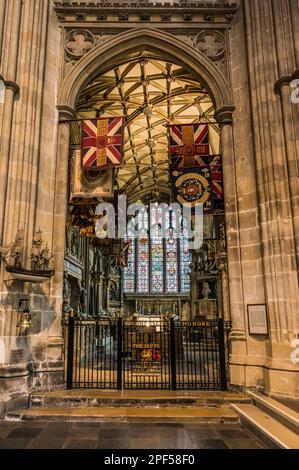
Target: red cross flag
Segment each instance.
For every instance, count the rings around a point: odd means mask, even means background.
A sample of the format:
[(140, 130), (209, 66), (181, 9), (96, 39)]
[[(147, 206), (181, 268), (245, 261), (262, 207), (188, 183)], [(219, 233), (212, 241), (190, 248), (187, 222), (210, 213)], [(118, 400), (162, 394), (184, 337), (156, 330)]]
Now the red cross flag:
[(198, 124), (178, 125), (174, 125), (170, 126), (170, 143), (169, 147), (171, 164), (171, 168), (174, 170), (179, 169), (200, 167), (200, 157), (210, 155), (209, 136), (209, 128), (207, 124), (196, 123)]
[(109, 117), (107, 118), (102, 118), (86, 120), (82, 121), (82, 167), (86, 170), (97, 170), (110, 167), (120, 167), (123, 163), (123, 143), (124, 121), (124, 117)]

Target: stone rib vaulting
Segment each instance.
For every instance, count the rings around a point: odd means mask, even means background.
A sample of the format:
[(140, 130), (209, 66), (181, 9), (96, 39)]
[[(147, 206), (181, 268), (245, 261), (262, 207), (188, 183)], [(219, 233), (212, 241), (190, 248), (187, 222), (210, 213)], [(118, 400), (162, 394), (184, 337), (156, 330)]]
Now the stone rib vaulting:
[[(113, 272), (107, 263), (106, 248), (88, 240), (73, 222), (74, 210), (70, 200), (73, 154), (80, 149), (79, 120), (100, 116), (125, 117), (123, 166), (115, 171), (113, 192), (127, 195), (129, 202), (170, 202), (172, 197), (168, 149), (169, 125), (202, 122), (209, 124), (211, 153), (222, 155), (224, 204), (216, 206), (209, 222), (216, 235), (207, 238), (207, 249), (218, 254), (221, 263), (207, 271), (197, 266), (203, 252), (192, 253), (189, 295), (178, 291), (159, 299), (159, 314), (169, 314), (171, 309), (185, 321), (203, 321), (207, 314), (230, 323), (227, 385), (234, 390), (258, 389), (273, 395), (299, 398), (299, 366), (296, 351), (299, 336), (298, 273), (299, 207), (298, 187), (299, 167), (299, 101), (297, 92), (299, 73), (299, 8), (297, 0), (181, 1), (73, 2), (22, 0), (0, 0), (0, 247), (0, 415), (27, 404), (29, 395), (34, 391), (66, 388), (65, 333), (65, 304), (84, 313), (157, 314), (157, 298), (149, 290), (143, 297), (123, 291), (121, 271)], [(49, 263), (51, 274), (40, 283), (9, 270), (8, 254), (13, 249), (15, 264), (34, 259), (34, 249), (39, 249), (42, 239), (45, 257), (54, 254)]]

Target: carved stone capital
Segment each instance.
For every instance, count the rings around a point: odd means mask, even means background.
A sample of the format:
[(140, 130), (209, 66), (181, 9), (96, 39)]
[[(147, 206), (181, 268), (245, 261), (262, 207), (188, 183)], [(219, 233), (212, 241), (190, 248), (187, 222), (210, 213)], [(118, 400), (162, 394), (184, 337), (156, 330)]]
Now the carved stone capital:
[(16, 82), (3, 80), (1, 76), (0, 75), (0, 79), (2, 79), (5, 85), (6, 89), (12, 90), (14, 93), (14, 95), (18, 95), (20, 93), (20, 89)]
[(224, 107), (217, 109), (215, 113), (215, 117), (216, 121), (222, 124), (232, 124), (233, 120), (233, 114), (235, 110), (235, 107), (233, 106), (224, 106)]
[(68, 106), (65, 106), (57, 105), (57, 109), (59, 113), (59, 123), (60, 123), (71, 120), (76, 119), (77, 116), (76, 111), (72, 108)]
[(289, 87), (292, 81), (298, 79), (299, 77), (299, 69), (298, 69), (291, 75), (282, 77), (277, 80), (274, 86), (275, 93), (278, 95), (280, 95), (282, 88), (285, 86)]

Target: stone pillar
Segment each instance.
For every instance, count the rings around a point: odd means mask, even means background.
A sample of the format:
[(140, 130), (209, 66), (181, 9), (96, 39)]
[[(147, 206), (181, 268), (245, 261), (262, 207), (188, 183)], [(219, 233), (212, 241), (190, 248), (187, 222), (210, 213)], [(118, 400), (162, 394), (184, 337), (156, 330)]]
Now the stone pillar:
[(220, 267), (221, 276), (222, 296), (223, 313), (223, 317), (225, 321), (231, 321), (231, 317), (229, 303), (229, 287), (228, 282), (227, 267), (227, 263), (223, 262)]
[(293, 40), (295, 55), (296, 64), (296, 68), (299, 69), (299, 7), (298, 0), (289, 0), (290, 8), (290, 15), (292, 24)]
[(55, 199), (54, 216), (53, 241), (53, 251), (55, 258), (55, 275), (52, 280), (51, 289), (51, 296), (55, 303), (55, 307), (56, 317), (51, 326), (49, 334), (52, 338), (61, 337), (61, 321), (63, 298), (64, 261), (65, 247), (65, 232), (67, 208), (68, 171), (70, 132), (70, 124), (69, 120), (77, 118), (74, 110), (65, 106), (58, 106), (59, 116), (58, 142), (57, 146), (56, 165)]
[(232, 379), (237, 383), (245, 386), (244, 366), (246, 363), (246, 332), (244, 310), (241, 259), (239, 230), (238, 209), (236, 186), (236, 167), (234, 153), (234, 144), (232, 122), (234, 107), (226, 107), (216, 110), (215, 119), (220, 123), (221, 129), (221, 148), (223, 163), (223, 175), (225, 206), (226, 227), (227, 239), (228, 271), (228, 280), (230, 299), (230, 313), (232, 321), (232, 331), (230, 336), (232, 349), (232, 355), (230, 361), (235, 371), (236, 379)]
[(4, 210), (6, 198), (7, 184), (8, 179), (9, 159), (11, 143), (12, 120), (13, 118), (14, 102), (15, 96), (19, 91), (17, 84), (13, 82), (9, 82), (5, 81), (6, 90), (5, 91), (5, 99), (3, 109), (3, 116), (1, 138), (1, 145), (0, 152), (1, 156), (0, 163), (0, 206), (1, 210), (0, 221), (0, 245), (3, 238), (3, 231), (5, 212)]
[(299, 184), (298, 175), (299, 166), (298, 157), (299, 159), (298, 150), (296, 144), (296, 123), (294, 113), (298, 114), (298, 110), (295, 109), (296, 105), (299, 108), (299, 104), (292, 104), (291, 97), (292, 90), (290, 86), (292, 79), (291, 77), (284, 77), (276, 82), (275, 87), (277, 94), (279, 94), (281, 98), (281, 102), (283, 119), (283, 125), (285, 137), (285, 141), (289, 179), (288, 177), (291, 197), (291, 204), (293, 225), (295, 237), (297, 260), (297, 272), (299, 269)]
[(291, 103), (291, 90), (290, 86), (296, 66), (298, 52), (296, 40), (296, 34), (299, 34), (299, 25), (294, 22), (296, 18), (299, 22), (299, 8), (298, 1), (289, 3), (282, 0), (272, 1), (272, 5), (276, 51), (276, 56), (277, 68), (279, 79), (275, 85), (275, 91), (281, 98), (281, 103), (283, 123), (284, 136), (287, 159), (288, 180), (291, 199), (291, 207), (297, 253), (297, 262), (299, 259), (299, 210), (298, 157), (296, 145), (296, 126), (299, 132), (299, 117), (298, 110), (299, 104), (296, 106)]
[(7, 0), (1, 0), (0, 5), (0, 70), (1, 72), (2, 60), (2, 47), (4, 31), (5, 18), (6, 8), (6, 4)]
[[(44, 74), (46, 54), (48, 14), (48, 0), (41, 4), (31, 0), (27, 0), (24, 4), (20, 37), (19, 55), (17, 76), (21, 91), (19, 99), (15, 107), (14, 124), (12, 134), (12, 140), (9, 163), (9, 176), (7, 184), (7, 193), (5, 207), (5, 228), (3, 236), (4, 242), (9, 244), (14, 238), (17, 228), (23, 227), (25, 231), (25, 241), (26, 255), (30, 257), (30, 252), (33, 235), (35, 228), (35, 218), (39, 161), (43, 158), (40, 151), (41, 145), (40, 135), (43, 124), (43, 103), (45, 78)], [(27, 49), (30, 42), (30, 50)]]
[[(278, 24), (283, 20), (276, 17), (284, 4), (270, 0), (255, 0), (248, 2), (244, 0), (243, 4), (246, 36), (248, 76), (252, 117), (252, 123), (259, 210), (259, 218), (262, 242), (266, 300), (269, 320), (269, 339), (267, 343), (266, 361), (264, 367), (264, 387), (270, 393), (298, 396), (298, 368), (291, 363), (291, 343), (298, 333), (298, 302), (299, 298), (297, 262), (295, 252), (295, 234), (293, 202), (294, 198), (290, 185), (290, 177), (288, 155), (291, 149), (286, 141), (286, 136), (289, 130), (284, 131), (284, 118), (290, 122), (290, 117), (284, 116), (280, 100), (275, 93), (274, 87), (275, 79), (279, 78), (279, 70), (286, 70), (290, 65), (289, 57), (292, 57), (292, 52), (287, 54), (276, 43), (283, 40), (288, 51), (287, 36), (282, 39), (279, 32), (284, 28)], [(265, 30), (268, 34), (265, 41)]]
[[(0, 13), (0, 39), (1, 73), (5, 79), (5, 84), (6, 88), (5, 95), (5, 99), (3, 109), (2, 126), (0, 133), (1, 148), (0, 149), (1, 158), (0, 163), (0, 245), (3, 239), (4, 210), (6, 197), (10, 150), (11, 146), (13, 111), (14, 113), (14, 99), (19, 90), (16, 83), (17, 77), (19, 42), (20, 29), (22, 12), (22, 0), (13, 0), (9, 2), (1, 2)], [(1, 16), (2, 10), (6, 17), (6, 23)]]

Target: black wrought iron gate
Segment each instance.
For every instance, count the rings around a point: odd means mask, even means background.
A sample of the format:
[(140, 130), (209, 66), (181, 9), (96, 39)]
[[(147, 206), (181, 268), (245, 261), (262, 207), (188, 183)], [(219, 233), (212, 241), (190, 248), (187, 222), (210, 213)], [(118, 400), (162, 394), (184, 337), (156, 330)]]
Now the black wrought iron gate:
[(228, 334), (231, 325), (221, 319), (213, 321), (195, 322), (177, 322), (172, 319), (168, 321), (127, 321), (122, 319), (110, 320), (84, 320), (77, 318), (70, 318), (64, 322), (65, 336), (65, 360), (66, 382), (68, 388), (131, 389), (204, 390), (226, 390), (227, 383)]

